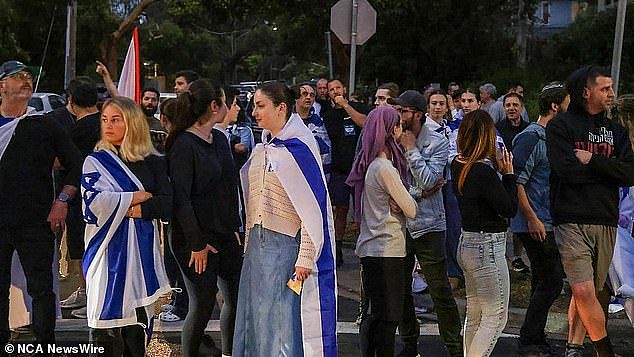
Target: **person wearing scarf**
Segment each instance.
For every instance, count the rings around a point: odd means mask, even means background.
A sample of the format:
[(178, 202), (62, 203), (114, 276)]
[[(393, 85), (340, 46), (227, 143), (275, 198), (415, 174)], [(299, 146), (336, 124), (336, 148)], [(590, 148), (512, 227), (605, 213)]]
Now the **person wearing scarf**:
[(129, 98), (115, 97), (104, 104), (101, 120), (101, 140), (84, 162), (81, 187), (85, 225), (85, 253), (82, 262), (87, 294), (87, 315), (91, 341), (105, 347), (109, 356), (144, 356), (153, 328), (153, 304), (163, 295), (171, 291), (163, 263), (157, 219), (169, 219), (172, 205), (172, 194), (165, 160), (156, 154), (151, 142), (148, 125), (140, 107)]
[(240, 282), (233, 350), (233, 356), (337, 356), (336, 323), (336, 286), (334, 229), (332, 212), (318, 146), (313, 135), (298, 115), (290, 115), (294, 98), (292, 92), (282, 83), (274, 82), (262, 85), (255, 93), (253, 114), (259, 126), (263, 128), (262, 143), (257, 145), (251, 157), (240, 171), (246, 206), (246, 230), (245, 253)]
[(363, 314), (360, 330), (360, 342), (362, 356), (394, 356), (394, 340), (396, 328), (401, 318), (406, 285), (404, 281), (406, 248), (405, 240), (406, 228), (406, 217), (413, 218), (416, 214), (416, 203), (407, 190), (408, 167), (403, 150), (397, 142), (402, 133), (400, 118), (397, 110), (387, 106), (380, 106), (369, 113), (363, 131), (361, 149), (346, 183), (354, 189), (355, 219), (360, 222), (360, 231), (355, 252), (361, 258), (362, 272), (362, 284), (367, 302), (368, 311)]

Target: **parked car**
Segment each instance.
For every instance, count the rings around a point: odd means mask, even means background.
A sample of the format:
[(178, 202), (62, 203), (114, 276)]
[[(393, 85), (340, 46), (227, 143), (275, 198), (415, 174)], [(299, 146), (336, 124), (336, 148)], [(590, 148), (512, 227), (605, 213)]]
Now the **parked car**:
[(32, 97), (29, 101), (28, 106), (34, 108), (34, 114), (42, 114), (50, 112), (57, 108), (62, 107), (66, 105), (66, 100), (62, 96), (52, 93), (33, 93)]

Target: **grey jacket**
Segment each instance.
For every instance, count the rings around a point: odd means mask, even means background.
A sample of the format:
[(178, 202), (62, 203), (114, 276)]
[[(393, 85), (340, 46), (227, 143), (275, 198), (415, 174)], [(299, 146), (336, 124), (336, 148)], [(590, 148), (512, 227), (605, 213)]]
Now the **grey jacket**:
[(417, 212), (415, 217), (407, 220), (407, 227), (411, 235), (415, 239), (420, 237), (424, 234), (431, 232), (446, 231), (445, 211), (443, 202), (442, 189), (426, 198), (422, 198), (422, 192), (434, 186), (443, 177), (445, 167), (448, 161), (449, 141), (442, 132), (439, 125), (428, 118), (416, 141), (417, 149), (408, 150), (405, 154), (411, 174), (413, 178), (410, 193), (417, 203)]

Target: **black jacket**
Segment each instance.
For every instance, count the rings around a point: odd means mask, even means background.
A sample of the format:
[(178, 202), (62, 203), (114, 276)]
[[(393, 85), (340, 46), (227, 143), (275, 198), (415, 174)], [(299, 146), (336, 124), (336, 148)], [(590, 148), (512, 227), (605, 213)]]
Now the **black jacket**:
[[(551, 212), (555, 225), (568, 223), (618, 226), (619, 186), (634, 186), (634, 155), (627, 131), (623, 126), (606, 118), (604, 113), (593, 115), (586, 113), (567, 112), (558, 115), (547, 125), (547, 147), (551, 170)], [(581, 164), (575, 156), (575, 149), (590, 151), (593, 155), (588, 165)]]

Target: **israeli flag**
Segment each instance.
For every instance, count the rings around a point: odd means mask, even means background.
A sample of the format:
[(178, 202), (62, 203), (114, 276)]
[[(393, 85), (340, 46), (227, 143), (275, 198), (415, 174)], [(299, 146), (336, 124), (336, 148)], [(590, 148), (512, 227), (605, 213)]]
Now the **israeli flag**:
[[(312, 133), (304, 124), (299, 115), (293, 114), (281, 132), (271, 140), (269, 130), (263, 130), (262, 143), (257, 145), (252, 156), (263, 150), (270, 163), (276, 167), (276, 174), (289, 197), (316, 249), (312, 274), (304, 281), (301, 299), (301, 312), (303, 347), (305, 356), (317, 356), (333, 357), (337, 356), (336, 314), (337, 306), (337, 290), (334, 252), (335, 248), (333, 216), (320, 156), (319, 148)], [(251, 159), (241, 169), (243, 192), (249, 192), (248, 175)]]
[(20, 119), (24, 118), (29, 115), (31, 111), (27, 110), (25, 114), (20, 117), (16, 118), (7, 118), (0, 116), (0, 159), (1, 159), (12, 138)]
[[(159, 233), (155, 222), (125, 217), (135, 191), (144, 191), (144, 187), (138, 179), (116, 155), (105, 149), (91, 154), (84, 162), (81, 184), (84, 218), (86, 222), (85, 237), (85, 252), (82, 265), (87, 287), (87, 312), (88, 326), (92, 328), (112, 328), (138, 324), (144, 327), (149, 340), (152, 329), (153, 304), (161, 295), (171, 292), (161, 255)], [(135, 310), (140, 307), (145, 307), (148, 319), (147, 323), (139, 321)]]

